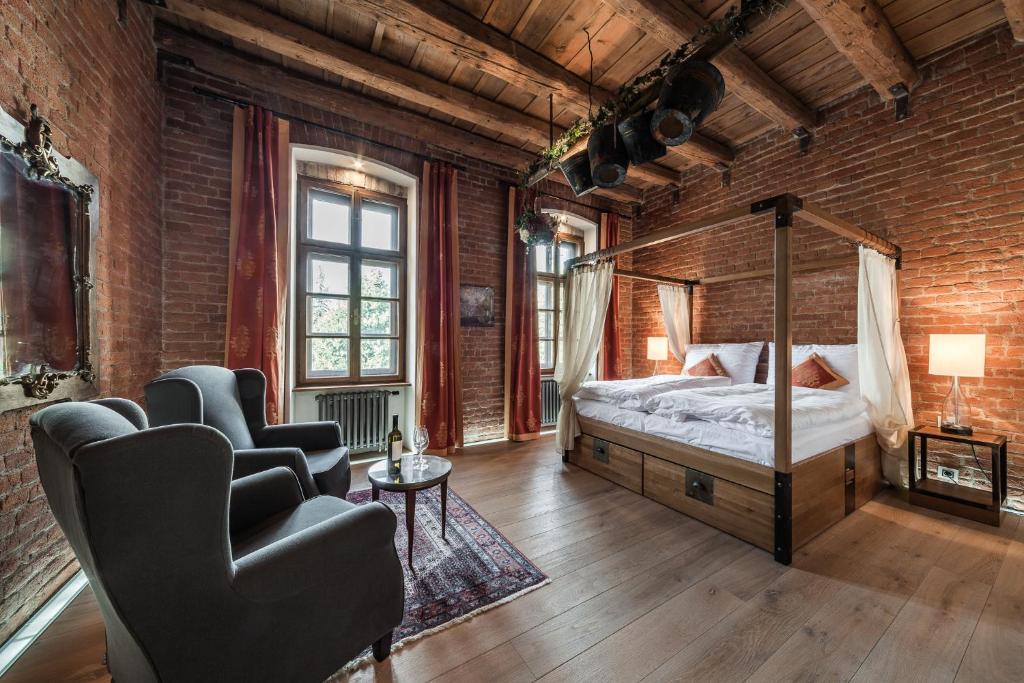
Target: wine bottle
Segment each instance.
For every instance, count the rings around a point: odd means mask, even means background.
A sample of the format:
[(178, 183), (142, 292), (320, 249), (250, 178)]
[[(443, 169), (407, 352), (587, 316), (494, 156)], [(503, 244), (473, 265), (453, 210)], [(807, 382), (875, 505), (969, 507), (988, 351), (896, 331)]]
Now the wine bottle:
[(388, 465), (390, 474), (397, 476), (401, 471), (401, 466), (403, 447), (403, 436), (398, 426), (398, 415), (393, 415), (393, 427), (388, 436)]

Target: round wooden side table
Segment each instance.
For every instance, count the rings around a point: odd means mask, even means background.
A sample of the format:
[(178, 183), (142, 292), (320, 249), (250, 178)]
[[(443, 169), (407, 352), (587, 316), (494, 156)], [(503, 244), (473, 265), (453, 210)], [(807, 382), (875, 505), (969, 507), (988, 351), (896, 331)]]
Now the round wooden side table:
[(416, 492), (439, 485), (441, 496), (441, 536), (445, 538), (448, 479), (452, 469), (452, 462), (439, 456), (423, 455), (427, 467), (421, 470), (414, 468), (414, 457), (408, 456), (403, 458), (401, 471), (395, 475), (389, 475), (387, 460), (378, 461), (368, 469), (368, 476), (372, 490), (372, 500), (377, 501), (381, 490), (405, 493), (406, 509), (406, 521), (408, 541), (408, 564), (412, 570), (412, 561)]

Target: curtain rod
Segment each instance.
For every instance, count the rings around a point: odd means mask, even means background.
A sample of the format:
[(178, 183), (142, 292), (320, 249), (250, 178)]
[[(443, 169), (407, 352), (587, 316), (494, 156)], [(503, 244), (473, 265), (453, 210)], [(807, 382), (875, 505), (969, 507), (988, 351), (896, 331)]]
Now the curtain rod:
[[(271, 109), (266, 109), (279, 118), (310, 126), (359, 140), (388, 149), (411, 155), (427, 161), (436, 161), (434, 158), (393, 145), (375, 140), (361, 135), (311, 121)], [(224, 95), (198, 86), (193, 86), (193, 92), (198, 95), (244, 108), (253, 106), (252, 102)], [(606, 213), (613, 213), (621, 217), (632, 219), (632, 215), (595, 206), (542, 191), (537, 191), (538, 195), (545, 196), (585, 208)], [(461, 172), (468, 173), (466, 168), (457, 164), (446, 162)]]
[[(381, 147), (410, 155), (426, 161), (439, 161), (430, 156), (415, 152), (387, 143), (378, 141), (358, 134), (322, 124), (271, 109), (264, 108), (275, 116), (288, 121), (299, 123), (358, 140)], [(206, 89), (194, 86), (192, 91), (196, 94), (244, 108), (253, 106), (252, 102), (228, 96)], [(462, 172), (467, 173), (467, 169), (460, 165), (449, 162), (444, 162)]]

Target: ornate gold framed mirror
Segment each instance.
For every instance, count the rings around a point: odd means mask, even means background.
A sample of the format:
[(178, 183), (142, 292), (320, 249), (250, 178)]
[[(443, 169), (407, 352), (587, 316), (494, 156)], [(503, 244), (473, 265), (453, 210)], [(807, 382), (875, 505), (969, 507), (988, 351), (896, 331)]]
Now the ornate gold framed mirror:
[(53, 151), (50, 125), (32, 104), (29, 122), (24, 127), (0, 109), (0, 411), (61, 398), (86, 398), (97, 393), (92, 357), (91, 289), (92, 231), (97, 222), (97, 208), (93, 198), (96, 179), (80, 164)]

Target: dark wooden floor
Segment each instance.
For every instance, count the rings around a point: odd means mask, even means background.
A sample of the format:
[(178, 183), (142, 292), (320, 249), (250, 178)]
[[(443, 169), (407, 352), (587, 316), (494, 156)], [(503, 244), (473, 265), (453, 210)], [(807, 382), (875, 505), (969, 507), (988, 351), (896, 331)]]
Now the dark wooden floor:
[[(1024, 681), (1024, 525), (1010, 515), (999, 530), (908, 506), (898, 494), (888, 491), (800, 551), (789, 569), (774, 563), (768, 554), (576, 468), (562, 465), (549, 438), (532, 444), (483, 446), (456, 458), (452, 486), (553, 578), (548, 586), (396, 651), (386, 663), (360, 669), (348, 678), (359, 681), (682, 681)], [(4, 677), (4, 683), (110, 680), (102, 664), (103, 628), (92, 593), (87, 589)], [(364, 465), (356, 470), (356, 487), (366, 486)]]

